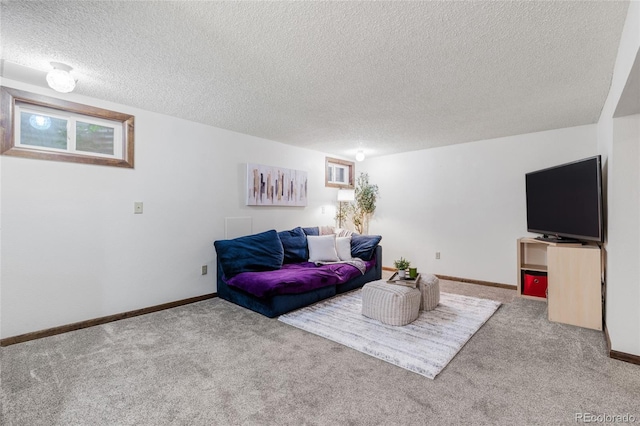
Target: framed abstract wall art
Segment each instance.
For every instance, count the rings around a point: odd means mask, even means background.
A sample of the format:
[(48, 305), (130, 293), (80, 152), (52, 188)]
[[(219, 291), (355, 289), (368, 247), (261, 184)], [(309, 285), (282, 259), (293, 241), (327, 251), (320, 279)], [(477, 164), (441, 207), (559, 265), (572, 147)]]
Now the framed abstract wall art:
[(253, 206), (307, 206), (307, 172), (293, 169), (248, 163), (247, 166), (247, 194), (246, 205)]

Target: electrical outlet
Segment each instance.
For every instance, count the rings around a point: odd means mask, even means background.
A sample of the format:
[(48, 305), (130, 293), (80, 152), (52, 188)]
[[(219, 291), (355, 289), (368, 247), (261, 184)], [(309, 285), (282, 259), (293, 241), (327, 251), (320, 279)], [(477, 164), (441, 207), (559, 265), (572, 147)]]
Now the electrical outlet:
[(438, 260), (440, 259), (441, 254), (440, 252), (436, 252), (435, 255), (435, 259)]
[(322, 207), (321, 205), (321, 214), (325, 214), (325, 210), (326, 211), (324, 204)]
[(134, 214), (142, 214), (143, 212), (143, 202), (134, 202)]
[(203, 265), (201, 269), (201, 273), (202, 275), (206, 275), (208, 273), (208, 269), (207, 265)]

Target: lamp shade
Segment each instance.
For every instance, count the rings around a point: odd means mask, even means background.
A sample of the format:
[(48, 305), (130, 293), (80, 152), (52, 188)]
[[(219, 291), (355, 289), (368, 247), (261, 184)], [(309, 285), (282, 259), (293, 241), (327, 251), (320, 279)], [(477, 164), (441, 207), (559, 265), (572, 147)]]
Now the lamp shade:
[(338, 196), (337, 200), (341, 202), (346, 201), (353, 201), (355, 198), (355, 191), (352, 189), (339, 189), (338, 192)]

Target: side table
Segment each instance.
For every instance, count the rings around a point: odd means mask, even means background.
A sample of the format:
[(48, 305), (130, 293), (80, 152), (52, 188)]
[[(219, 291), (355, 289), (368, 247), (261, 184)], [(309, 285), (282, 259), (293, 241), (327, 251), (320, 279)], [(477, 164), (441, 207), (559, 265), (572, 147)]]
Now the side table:
[(422, 295), (421, 299), (420, 310), (431, 311), (438, 305), (440, 299), (439, 280), (434, 274), (421, 274), (418, 281), (418, 288)]
[(383, 323), (395, 326), (400, 326), (408, 324), (415, 320), (419, 315), (419, 308), (421, 301), (421, 294), (418, 289), (400, 285), (391, 285), (382, 280), (366, 283), (362, 289), (362, 314), (367, 317), (378, 320)]

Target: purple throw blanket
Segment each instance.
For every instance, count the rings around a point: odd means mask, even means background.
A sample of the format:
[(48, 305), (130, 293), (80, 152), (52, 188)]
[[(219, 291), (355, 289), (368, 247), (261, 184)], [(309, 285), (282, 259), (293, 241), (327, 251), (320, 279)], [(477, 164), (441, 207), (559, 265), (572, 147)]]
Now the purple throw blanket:
[[(327, 286), (344, 283), (362, 274), (360, 270), (354, 266), (342, 263), (330, 264), (317, 266), (310, 262), (301, 262), (303, 263), (284, 264), (281, 269), (270, 271), (240, 273), (229, 279), (225, 278), (225, 282), (229, 285), (243, 290), (258, 297), (264, 298), (280, 294), (297, 294)], [(376, 258), (365, 262), (367, 271), (374, 267)]]

